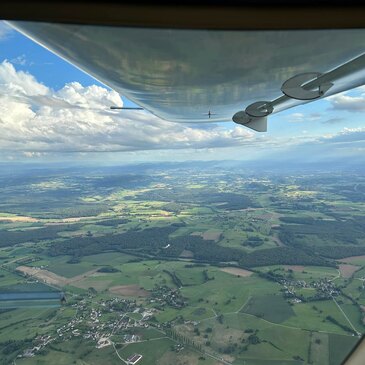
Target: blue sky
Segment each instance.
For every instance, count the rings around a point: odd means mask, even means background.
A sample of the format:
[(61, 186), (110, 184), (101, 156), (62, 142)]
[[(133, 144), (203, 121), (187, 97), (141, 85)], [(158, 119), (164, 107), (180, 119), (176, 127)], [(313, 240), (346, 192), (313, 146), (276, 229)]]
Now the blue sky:
[(235, 159), (251, 159), (269, 157), (313, 160), (346, 156), (361, 160), (365, 150), (365, 88), (361, 87), (343, 94), (304, 105), (270, 116), (268, 133), (259, 134), (230, 122), (211, 125), (183, 125), (164, 121), (146, 112), (105, 113), (106, 105), (121, 104), (128, 106), (135, 105), (103, 85), (32, 41), (1, 23), (0, 28), (0, 83), (2, 91), (0, 98), (0, 121), (3, 131), (0, 141), (0, 161), (54, 161), (67, 161), (84, 160), (120, 162), (174, 160)]

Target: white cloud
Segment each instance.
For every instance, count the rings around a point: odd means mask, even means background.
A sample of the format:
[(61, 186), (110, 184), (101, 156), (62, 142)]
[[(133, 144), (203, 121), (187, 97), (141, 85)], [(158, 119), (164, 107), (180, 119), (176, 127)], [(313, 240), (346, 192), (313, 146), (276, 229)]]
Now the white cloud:
[(302, 113), (294, 113), (290, 114), (287, 118), (291, 121), (294, 122), (300, 122), (304, 121), (304, 119), (305, 115)]
[(21, 71), (16, 71), (13, 65), (9, 61), (5, 61), (0, 64), (0, 87), (1, 93), (8, 95), (9, 97), (14, 96), (25, 96), (46, 95), (50, 92), (48, 88), (42, 84), (37, 81), (33, 76), (28, 73)]
[(79, 82), (73, 82), (65, 85), (62, 89), (55, 93), (55, 96), (71, 104), (71, 105), (80, 106), (84, 108), (99, 108), (104, 109), (111, 105), (123, 106), (123, 103), (118, 93), (114, 91), (108, 91), (107, 89), (94, 85), (83, 87)]
[[(200, 154), (222, 156), (231, 156), (235, 158), (254, 158), (261, 155), (268, 159), (276, 157), (297, 159), (310, 157), (314, 159), (319, 158), (323, 155), (343, 153), (344, 149), (359, 154), (365, 143), (365, 129), (345, 129), (337, 133), (316, 137), (298, 127), (298, 134), (290, 138), (281, 134), (277, 137), (267, 134), (257, 134), (240, 125), (228, 124), (183, 124), (167, 122), (145, 111), (113, 111), (109, 109), (111, 105), (123, 105), (122, 100), (117, 93), (96, 85), (85, 87), (76, 82), (67, 84), (59, 90), (53, 90), (38, 82), (31, 74), (16, 70), (10, 62), (4, 61), (0, 66), (0, 150), (5, 157), (19, 155), (25, 158), (40, 158), (47, 153), (47, 157), (65, 152), (84, 154), (91, 152), (128, 152), (131, 156), (136, 150), (148, 158), (161, 155), (170, 156), (173, 150), (180, 150), (179, 155), (188, 158)], [(320, 114), (293, 113), (286, 119), (300, 121), (320, 119)], [(223, 151), (216, 150), (221, 147), (228, 147)], [(337, 123), (336, 119), (327, 123)]]
[(23, 155), (28, 158), (33, 158), (40, 157), (44, 155), (44, 153), (36, 152), (31, 152), (25, 151), (27, 152), (23, 152)]
[(285, 118), (290, 122), (299, 123), (303, 122), (314, 121), (321, 119), (322, 115), (319, 113), (314, 113), (306, 114), (297, 112), (289, 115)]
[(11, 63), (13, 64), (22, 65), (20, 66), (24, 66), (28, 63), (27, 62), (26, 58), (24, 54), (21, 55), (10, 60)]
[(328, 99), (330, 102), (333, 109), (338, 110), (352, 112), (365, 112), (365, 87), (361, 87), (356, 90), (362, 91), (360, 95), (354, 96), (346, 95), (345, 93), (341, 93), (330, 97)]
[(275, 152), (271, 153), (269, 158), (280, 162), (284, 165), (287, 163), (298, 163), (302, 162), (313, 163), (328, 161), (336, 161), (336, 163), (348, 164), (351, 163), (363, 163), (364, 158), (361, 152), (365, 147), (365, 128), (345, 128), (338, 132), (320, 136), (309, 136), (291, 144), (289, 142), (285, 144)]
[(37, 157), (40, 152), (85, 152), (98, 151), (102, 152), (121, 151), (133, 151), (167, 149), (188, 149), (237, 146), (256, 143), (255, 134), (240, 125), (227, 128), (218, 125), (208, 128), (168, 122), (146, 112), (126, 111), (113, 111), (109, 109), (110, 105), (123, 105), (122, 100), (117, 93), (96, 85), (85, 87), (76, 82), (66, 84), (62, 89), (55, 91), (38, 82), (31, 74), (16, 70), (10, 62), (4, 61), (0, 66), (0, 85), (2, 92), (0, 96), (0, 123), (1, 127), (0, 144), (0, 150), (26, 152), (26, 157)]

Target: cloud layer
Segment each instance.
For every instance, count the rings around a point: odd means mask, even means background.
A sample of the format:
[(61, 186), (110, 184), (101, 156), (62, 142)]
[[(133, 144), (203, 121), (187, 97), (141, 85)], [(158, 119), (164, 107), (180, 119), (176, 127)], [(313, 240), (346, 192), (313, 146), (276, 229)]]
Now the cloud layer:
[(94, 85), (85, 87), (76, 82), (69, 83), (59, 90), (53, 90), (40, 83), (31, 74), (21, 71), (17, 71), (10, 62), (4, 61), (0, 66), (0, 123), (2, 131), (0, 138), (0, 149), (5, 150), (31, 152), (79, 152), (98, 151), (102, 152), (194, 148), (226, 147), (242, 145), (254, 138), (254, 133), (240, 126), (235, 126), (229, 129), (218, 126), (208, 128), (172, 123), (160, 119), (144, 111), (110, 111), (110, 105), (123, 105), (121, 98), (116, 92)]
[[(165, 121), (145, 111), (110, 111), (110, 105), (123, 105), (122, 100), (117, 92), (95, 85), (85, 87), (77, 82), (68, 83), (58, 90), (53, 90), (37, 81), (30, 73), (17, 71), (9, 60), (0, 63), (0, 151), (2, 155), (17, 155), (29, 158), (38, 158), (43, 156), (76, 153), (83, 155), (88, 152), (122, 152), (153, 151), (169, 151), (174, 150), (191, 151), (190, 157), (197, 150), (205, 151), (215, 158), (233, 158), (254, 159), (258, 157), (283, 159), (287, 158), (296, 159), (310, 158), (314, 160), (326, 155), (357, 154), (364, 150), (365, 140), (365, 128), (341, 129), (342, 115), (322, 123), (339, 126), (338, 131), (328, 135), (318, 134), (314, 136), (299, 130), (305, 122), (318, 123), (322, 116), (312, 111), (308, 113), (295, 113), (283, 118), (292, 126), (298, 122), (298, 127), (290, 138), (280, 126), (280, 134), (258, 134), (238, 125), (230, 124), (182, 124)], [(345, 109), (359, 102), (358, 98), (365, 99), (365, 94), (357, 98), (342, 94), (333, 97), (329, 100), (333, 108)], [(217, 148), (226, 147), (224, 152), (219, 153)], [(272, 120), (271, 129), (275, 129), (275, 124)], [(166, 156), (174, 157), (168, 152), (164, 152)]]
[(330, 97), (328, 99), (331, 103), (333, 109), (338, 111), (359, 112), (365, 112), (365, 87), (363, 86), (357, 89), (361, 95), (354, 96), (346, 95), (345, 93), (341, 93)]

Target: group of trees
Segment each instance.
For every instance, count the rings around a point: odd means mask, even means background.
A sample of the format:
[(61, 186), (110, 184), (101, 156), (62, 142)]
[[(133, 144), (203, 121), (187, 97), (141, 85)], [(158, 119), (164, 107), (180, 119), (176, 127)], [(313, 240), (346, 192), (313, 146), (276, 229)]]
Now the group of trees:
[(315, 247), (314, 250), (315, 253), (322, 256), (333, 259), (339, 259), (351, 256), (354, 256), (365, 255), (365, 246), (350, 246), (348, 245), (344, 246), (338, 245), (340, 246), (333, 246), (327, 247), (323, 246)]
[(264, 243), (264, 239), (258, 236), (252, 236), (250, 237), (244, 241), (243, 245), (245, 246), (256, 247), (260, 246)]
[(179, 277), (177, 276), (175, 272), (167, 271), (169, 270), (164, 269), (163, 272), (164, 272), (170, 276), (171, 278), (171, 279), (176, 287), (180, 288), (184, 285), (183, 284)]
[[(337, 234), (338, 230), (332, 222), (316, 223), (317, 221), (311, 218), (304, 219), (303, 224), (297, 224), (299, 217), (285, 217), (281, 218), (286, 224), (279, 226), (279, 237), (286, 246), (267, 249), (257, 250), (250, 253), (234, 248), (221, 246), (214, 241), (206, 240), (199, 236), (185, 235), (171, 238), (170, 235), (185, 223), (177, 223), (164, 227), (156, 227), (144, 229), (131, 229), (126, 232), (114, 235), (110, 234), (99, 237), (88, 235), (64, 240), (62, 244), (56, 243), (49, 247), (48, 254), (52, 256), (63, 255), (71, 255), (73, 262), (78, 262), (80, 257), (108, 251), (125, 251), (139, 255), (145, 255), (163, 259), (179, 257), (184, 250), (188, 250), (192, 252), (194, 260), (202, 262), (215, 263), (237, 261), (241, 267), (251, 267), (281, 264), (298, 265), (336, 266), (335, 262), (327, 259), (334, 259), (348, 256), (365, 254), (365, 247), (353, 245), (339, 245), (331, 247), (304, 245), (298, 239), (298, 235), (314, 234), (329, 237), (333, 234)], [(64, 230), (75, 229), (75, 225), (69, 226), (51, 226), (25, 232), (17, 231), (12, 232), (4, 231), (0, 243), (0, 247), (3, 241), (11, 242), (12, 236), (17, 243), (22, 239), (26, 240), (59, 237), (57, 233)], [(356, 230), (341, 231), (341, 235), (352, 235), (348, 242), (359, 236), (361, 229), (354, 223)], [(262, 244), (262, 240), (259, 236), (248, 239), (250, 246), (256, 246)], [(340, 231), (345, 228), (340, 225)]]
[(192, 251), (194, 255), (194, 259), (202, 261), (211, 262), (220, 262), (235, 261), (243, 254), (244, 254), (242, 250), (220, 246), (212, 241), (205, 240), (201, 239), (196, 239), (195, 241), (191, 241), (186, 247), (186, 249)]
[(210, 277), (208, 273), (208, 270), (206, 269), (202, 271), (203, 278), (204, 282), (211, 281), (209, 280), (214, 280), (215, 278), (214, 276)]
[(98, 272), (103, 273), (115, 273), (121, 271), (113, 267), (109, 266), (104, 266), (106, 267), (100, 267), (102, 268), (98, 269)]
[(331, 266), (335, 268), (336, 264), (317, 255), (310, 253), (298, 248), (288, 247), (279, 247), (275, 248), (258, 250), (248, 254), (242, 255), (239, 261), (240, 266), (245, 267), (249, 267), (262, 266), (283, 264), (290, 265), (304, 265), (327, 266)]
[[(314, 261), (320, 261), (327, 266), (334, 266), (334, 263), (325, 259), (338, 259), (351, 256), (365, 255), (365, 246), (360, 246), (358, 240), (365, 236), (365, 224), (363, 217), (358, 216), (347, 220), (336, 220), (330, 221), (320, 220), (316, 220), (310, 217), (281, 217), (280, 220), (287, 224), (282, 224), (279, 228), (279, 239), (287, 246), (296, 249), (301, 260), (305, 259), (303, 263), (308, 261), (308, 256), (318, 259)], [(323, 241), (324, 245), (321, 246), (312, 244), (311, 236)], [(334, 243), (340, 243), (336, 245), (331, 245)], [(313, 263), (313, 265), (318, 265), (318, 263)]]
[(14, 358), (22, 351), (24, 351), (28, 346), (29, 348), (32, 344), (33, 339), (24, 339), (20, 340), (8, 340), (4, 342), (0, 343), (0, 345), (1, 351), (3, 355), (10, 355), (14, 354)]
[[(281, 217), (280, 220), (285, 223), (279, 226), (279, 238), (284, 244), (295, 247), (299, 246), (303, 246), (303, 237), (307, 237), (316, 236), (319, 240), (332, 242), (342, 244), (357, 244), (359, 239), (365, 236), (365, 220), (361, 217), (355, 217), (345, 220), (328, 220), (314, 219), (310, 217)], [(306, 245), (311, 246), (311, 241), (309, 238)]]
[[(174, 224), (164, 227), (157, 227), (140, 230), (130, 230), (124, 233), (94, 237), (88, 235), (64, 240), (62, 244), (56, 243), (49, 247), (48, 254), (52, 256), (63, 255), (71, 255), (74, 262), (78, 262), (79, 257), (95, 254), (107, 251), (127, 251), (139, 255), (145, 255), (162, 259), (179, 257), (183, 250), (192, 251), (194, 260), (202, 262), (213, 263), (236, 261), (243, 267), (251, 267), (281, 264), (300, 265), (336, 266), (334, 262), (326, 259), (321, 256), (333, 258), (341, 257), (342, 253), (348, 256), (349, 250), (345, 251), (339, 246), (335, 246), (330, 250), (324, 250), (318, 247), (314, 250), (310, 247), (300, 247), (292, 243), (291, 239), (293, 234), (289, 232), (285, 233), (286, 237), (284, 239), (287, 246), (268, 249), (257, 250), (248, 254), (239, 249), (221, 246), (213, 241), (205, 240), (201, 237), (188, 235), (170, 238), (170, 234), (175, 232), (182, 224)], [(358, 250), (353, 254), (360, 254), (364, 252), (365, 248), (358, 247)]]
[(342, 324), (336, 320), (336, 319), (329, 315), (326, 317), (326, 321), (327, 320), (338, 326), (344, 330), (352, 334), (357, 335), (357, 334), (354, 330), (347, 326)]
[(175, 329), (171, 328), (167, 328), (169, 329), (166, 329), (166, 334), (174, 340), (188, 346), (190, 346), (200, 351), (202, 351), (202, 346), (200, 343), (196, 343), (190, 336), (188, 336), (178, 333)]
[(14, 230), (10, 231), (6, 230), (2, 230), (0, 236), (0, 247), (4, 247), (27, 242), (37, 242), (42, 240), (51, 239), (55, 239), (60, 238), (57, 233), (64, 231), (69, 231), (76, 230), (80, 228), (80, 224), (75, 224), (71, 225), (50, 225), (40, 228), (31, 229), (25, 230)]
[(94, 224), (98, 225), (107, 226), (112, 226), (112, 227), (116, 226), (120, 224), (125, 224), (129, 222), (129, 220), (127, 219), (122, 218), (119, 218), (115, 219), (109, 219), (100, 221)]
[(60, 244), (54, 244), (49, 247), (48, 252), (49, 256), (68, 255), (79, 257), (95, 254), (107, 251), (118, 251), (128, 249), (135, 250), (139, 252), (144, 252), (153, 255), (169, 241), (169, 234), (173, 233), (179, 226), (177, 223), (166, 227), (156, 227), (143, 230), (134, 230), (132, 229), (124, 233), (112, 235), (108, 235), (97, 237), (86, 236), (82, 237), (77, 237), (65, 240)]

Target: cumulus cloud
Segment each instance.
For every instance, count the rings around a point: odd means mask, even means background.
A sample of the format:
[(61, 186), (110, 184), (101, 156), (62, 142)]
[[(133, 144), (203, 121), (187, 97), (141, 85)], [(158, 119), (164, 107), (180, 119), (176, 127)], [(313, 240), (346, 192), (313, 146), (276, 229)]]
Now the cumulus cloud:
[[(320, 137), (311, 135), (307, 130), (292, 137), (257, 134), (240, 125), (228, 124), (182, 124), (165, 121), (145, 111), (110, 111), (110, 105), (123, 105), (122, 100), (117, 92), (95, 85), (85, 87), (77, 82), (68, 83), (58, 90), (53, 90), (39, 82), (29, 73), (16, 70), (9, 61), (4, 61), (0, 66), (0, 149), (4, 156), (20, 155), (25, 158), (41, 158), (46, 155), (65, 153), (73, 153), (86, 154), (90, 152), (127, 152), (131, 154), (135, 152), (153, 156), (149, 151), (153, 150), (155, 155), (173, 150), (179, 150), (183, 153), (190, 151), (203, 151), (207, 153), (221, 147), (228, 151), (231, 146), (234, 158), (249, 156), (253, 158), (261, 154), (266, 159), (274, 158), (275, 152), (281, 158), (286, 157), (295, 159), (310, 156), (316, 158), (329, 151), (342, 153), (343, 149), (352, 150), (359, 155), (365, 144), (365, 129), (344, 129), (338, 133)], [(292, 113), (288, 120), (303, 121), (320, 119), (321, 115), (317, 113), (306, 114)], [(340, 122), (334, 119), (324, 122), (331, 123)]]
[(360, 91), (360, 95), (355, 96), (351, 96), (344, 93), (341, 93), (330, 97), (327, 99), (331, 102), (332, 109), (337, 110), (352, 112), (365, 112), (365, 87), (361, 87), (356, 90)]
[(31, 74), (21, 71), (17, 71), (11, 63), (7, 61), (3, 61), (0, 65), (0, 80), (1, 92), (7, 95), (17, 97), (22, 96), (48, 95), (51, 91), (44, 85), (38, 82)]
[(114, 91), (110, 91), (104, 88), (94, 85), (83, 87), (79, 82), (73, 82), (65, 85), (62, 89), (55, 93), (56, 97), (72, 105), (90, 109), (104, 109), (111, 105), (123, 106), (123, 103), (118, 93)]
[(235, 126), (228, 128), (217, 125), (207, 128), (167, 122), (144, 111), (113, 111), (109, 109), (110, 105), (123, 105), (121, 98), (116, 92), (95, 85), (84, 87), (80, 83), (74, 82), (67, 84), (60, 90), (53, 90), (38, 82), (31, 74), (21, 71), (17, 71), (10, 62), (4, 61), (0, 66), (0, 124), (1, 128), (0, 143), (0, 149), (4, 151), (16, 151), (25, 153), (25, 157), (36, 157), (45, 152), (88, 152), (139, 151), (144, 150), (228, 147), (255, 143), (254, 133), (241, 126)]
[(319, 138), (319, 142), (325, 143), (338, 144), (350, 143), (351, 144), (360, 142), (361, 143), (365, 143), (365, 128), (344, 128), (341, 132)]

